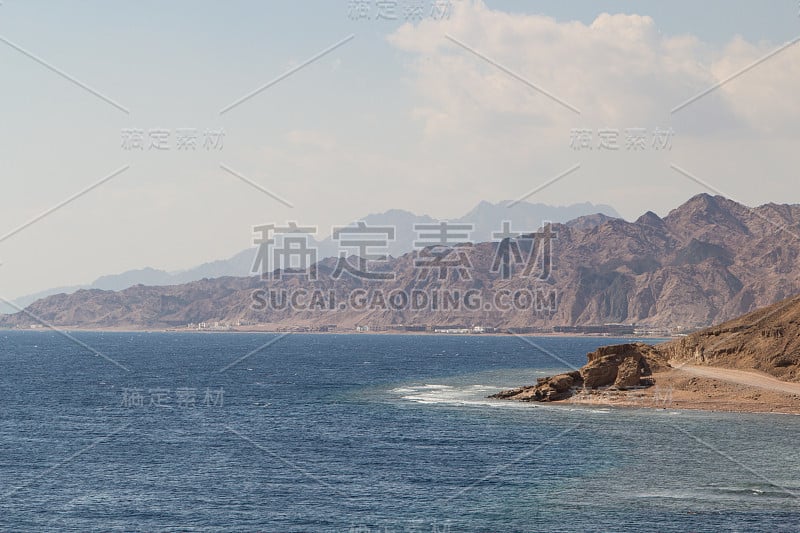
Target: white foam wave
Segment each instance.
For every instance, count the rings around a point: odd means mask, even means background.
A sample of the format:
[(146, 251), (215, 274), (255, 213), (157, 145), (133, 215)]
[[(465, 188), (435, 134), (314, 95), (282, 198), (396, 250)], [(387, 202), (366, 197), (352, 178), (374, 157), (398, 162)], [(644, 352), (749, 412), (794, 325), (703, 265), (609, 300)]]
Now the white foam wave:
[(471, 406), (478, 406), (511, 409), (527, 409), (536, 408), (565, 409), (569, 411), (578, 411), (589, 414), (605, 415), (612, 412), (612, 409), (605, 407), (590, 407), (582, 405), (553, 405), (533, 403), (512, 402), (487, 398), (491, 393), (499, 391), (510, 387), (501, 385), (477, 384), (460, 384), (456, 386), (452, 385), (439, 384), (409, 385), (402, 386), (391, 389), (391, 393), (396, 396), (399, 400), (421, 404), (436, 405)]
[(467, 385), (458, 387), (441, 384), (425, 384), (423, 385), (410, 385), (393, 389), (392, 392), (399, 395), (402, 400), (423, 404), (475, 405), (488, 406), (505, 406), (509, 403), (486, 398), (487, 392), (501, 389), (487, 385)]

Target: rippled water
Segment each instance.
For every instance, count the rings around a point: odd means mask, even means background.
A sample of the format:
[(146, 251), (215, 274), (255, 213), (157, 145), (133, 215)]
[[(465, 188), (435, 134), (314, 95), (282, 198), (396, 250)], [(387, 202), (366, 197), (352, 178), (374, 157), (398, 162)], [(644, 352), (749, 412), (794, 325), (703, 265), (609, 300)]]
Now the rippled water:
[[(799, 417), (790, 416), (517, 404), (484, 398), (501, 388), (530, 383), (564, 364), (514, 337), (307, 335), (216, 334), (76, 333), (74, 337), (100, 354), (51, 332), (0, 332), (0, 530), (253, 531), (795, 531), (800, 530)], [(583, 364), (586, 352), (616, 339), (538, 338), (534, 342), (573, 365)]]

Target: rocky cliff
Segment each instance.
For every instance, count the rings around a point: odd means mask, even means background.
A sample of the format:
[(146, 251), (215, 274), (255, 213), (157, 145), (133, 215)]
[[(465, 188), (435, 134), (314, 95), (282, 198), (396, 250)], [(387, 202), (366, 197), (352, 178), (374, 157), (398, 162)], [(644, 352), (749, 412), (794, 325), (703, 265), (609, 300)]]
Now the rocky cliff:
[(793, 297), (716, 326), (702, 330), (667, 343), (656, 346), (657, 350), (674, 363), (684, 363), (742, 369), (755, 369), (769, 374), (785, 381), (800, 381), (800, 297)]

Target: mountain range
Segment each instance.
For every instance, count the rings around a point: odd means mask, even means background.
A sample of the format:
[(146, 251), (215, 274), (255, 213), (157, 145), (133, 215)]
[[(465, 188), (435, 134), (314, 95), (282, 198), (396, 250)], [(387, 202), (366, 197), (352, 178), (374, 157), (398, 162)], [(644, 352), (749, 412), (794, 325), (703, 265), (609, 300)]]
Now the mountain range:
[[(769, 204), (751, 208), (719, 196), (697, 195), (662, 218), (648, 211), (632, 223), (616, 218), (581, 217), (566, 224), (552, 224), (552, 269), (546, 279), (522, 275), (517, 268), (508, 278), (493, 268), (501, 242), (487, 242), (455, 248), (450, 253), (467, 256), (471, 267), (468, 278), (450, 271), (443, 280), (430, 271), (422, 278), (417, 264), (426, 254), (418, 251), (387, 259), (380, 268), (395, 275), (392, 281), (372, 281), (345, 275), (337, 281), (331, 278), (337, 262), (330, 257), (311, 267), (318, 279), (312, 282), (293, 275), (265, 281), (257, 277), (228, 277), (202, 280), (167, 287), (135, 286), (122, 291), (82, 290), (70, 295), (54, 295), (31, 304), (27, 312), (0, 318), (1, 327), (25, 327), (36, 322), (32, 315), (57, 326), (154, 328), (184, 326), (196, 322), (257, 323), (274, 328), (304, 326), (335, 325), (341, 329), (367, 325), (376, 328), (398, 325), (478, 326), (512, 328), (619, 323), (634, 323), (651, 327), (691, 330), (728, 320), (800, 292), (800, 205)], [(354, 291), (368, 295), (417, 292), (479, 295), (480, 308), (429, 306), (423, 308), (345, 305)], [(281, 307), (279, 298), (264, 307), (269, 295), (302, 293), (332, 295), (337, 305)], [(505, 291), (506, 296), (524, 292), (542, 298), (535, 306), (497, 307), (492, 299)], [(533, 239), (518, 239), (524, 255), (535, 249)]]
[[(183, 284), (203, 279), (229, 276), (238, 277), (251, 276), (255, 255), (255, 248), (248, 248), (227, 259), (208, 262), (189, 269), (173, 272), (148, 267), (100, 277), (90, 284), (52, 288), (14, 299), (14, 305), (24, 307), (41, 298), (60, 293), (70, 294), (82, 289), (96, 289), (118, 291), (137, 285), (160, 286)], [(552, 206), (540, 203), (518, 202), (500, 202), (495, 204), (483, 201), (462, 217), (450, 221), (456, 223), (472, 223), (476, 227), (470, 239), (474, 242), (490, 241), (492, 232), (500, 230), (500, 222), (507, 219), (516, 227), (534, 229), (539, 227), (543, 221), (566, 222), (585, 215), (595, 214), (603, 219), (620, 216), (612, 206), (586, 202), (563, 206)], [(359, 219), (369, 225), (382, 226), (393, 226), (397, 228), (395, 240), (389, 243), (388, 253), (396, 257), (413, 250), (413, 243), (416, 235), (412, 228), (414, 224), (438, 222), (434, 218), (399, 209), (393, 209), (379, 214), (371, 214)], [(329, 237), (317, 242), (312, 236), (308, 245), (317, 247), (319, 258), (338, 256), (338, 245)], [(18, 309), (0, 302), (0, 314), (14, 313)]]

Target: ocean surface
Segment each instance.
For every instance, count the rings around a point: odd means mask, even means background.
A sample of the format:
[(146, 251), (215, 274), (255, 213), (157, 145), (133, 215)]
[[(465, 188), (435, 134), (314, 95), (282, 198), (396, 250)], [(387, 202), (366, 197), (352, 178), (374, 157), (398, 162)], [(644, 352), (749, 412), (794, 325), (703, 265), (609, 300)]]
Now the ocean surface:
[(484, 397), (503, 388), (533, 383), (535, 378), (585, 362), (585, 353), (620, 338), (527, 338), (491, 336), (337, 335), (292, 335), (224, 333), (73, 333), (70, 339), (53, 332), (0, 332), (0, 531), (342, 531), (346, 532), (569, 531), (800, 531), (800, 416), (676, 411), (663, 402), (658, 409), (616, 409), (599, 406), (535, 405), (488, 400)]

